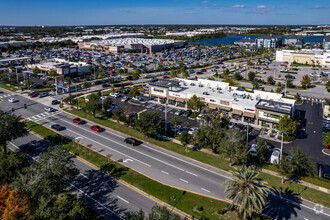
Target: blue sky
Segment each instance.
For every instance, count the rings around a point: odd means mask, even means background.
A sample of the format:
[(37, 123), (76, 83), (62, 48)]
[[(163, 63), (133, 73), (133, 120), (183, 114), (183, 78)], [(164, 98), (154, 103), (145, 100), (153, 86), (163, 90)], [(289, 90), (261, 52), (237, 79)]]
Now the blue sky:
[(229, 0), (1, 0), (0, 25), (96, 25), (129, 24), (244, 24), (261, 25), (276, 24), (280, 25), (293, 24), (330, 24), (330, 0)]

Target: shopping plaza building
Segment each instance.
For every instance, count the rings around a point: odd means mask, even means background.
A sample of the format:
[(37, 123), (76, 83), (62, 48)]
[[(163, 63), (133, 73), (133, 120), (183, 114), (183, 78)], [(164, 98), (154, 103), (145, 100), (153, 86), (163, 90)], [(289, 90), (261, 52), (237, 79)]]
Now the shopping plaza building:
[(255, 90), (251, 92), (245, 91), (238, 87), (229, 86), (229, 83), (220, 82), (203, 79), (194, 80), (180, 79), (171, 80), (159, 79), (149, 83), (149, 97), (150, 99), (163, 104), (167, 101), (167, 104), (174, 107), (187, 108), (187, 103), (190, 98), (195, 95), (201, 99), (205, 104), (207, 106), (212, 109), (221, 110), (223, 115), (236, 120), (249, 123), (258, 126), (262, 126), (271, 127), (279, 123), (280, 118), (286, 115), (292, 117), (294, 114), (295, 104), (295, 100), (291, 99), (283, 98), (281, 94)]
[(289, 62), (287, 63), (291, 64), (294, 62), (304, 64), (315, 65), (319, 65), (323, 66), (328, 67), (330, 66), (330, 51), (328, 50), (314, 49), (302, 49), (300, 50), (277, 50), (276, 53), (276, 61), (279, 62)]
[(133, 38), (118, 38), (114, 39), (100, 40), (96, 41), (82, 42), (78, 43), (79, 49), (87, 49), (96, 50), (115, 53), (122, 52), (153, 53), (160, 52), (167, 49), (183, 48), (187, 45), (187, 41), (174, 40), (170, 39), (155, 39)]

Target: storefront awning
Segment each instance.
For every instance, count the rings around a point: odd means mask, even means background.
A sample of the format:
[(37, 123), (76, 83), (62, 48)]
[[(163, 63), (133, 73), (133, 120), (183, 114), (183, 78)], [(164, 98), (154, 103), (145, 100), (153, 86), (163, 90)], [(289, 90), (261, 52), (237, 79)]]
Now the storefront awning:
[(168, 96), (167, 99), (170, 100), (176, 100), (177, 98), (176, 97)]
[(220, 108), (219, 107), (219, 105), (213, 104), (212, 103), (208, 103), (208, 107), (212, 109)]
[(251, 118), (254, 118), (255, 116), (255, 114), (251, 112), (248, 112), (244, 111), (243, 114), (243, 116)]
[(220, 109), (228, 111), (231, 111), (232, 108), (228, 106), (218, 106)]
[(241, 115), (242, 115), (243, 112), (239, 110), (233, 109), (232, 112), (232, 114)]

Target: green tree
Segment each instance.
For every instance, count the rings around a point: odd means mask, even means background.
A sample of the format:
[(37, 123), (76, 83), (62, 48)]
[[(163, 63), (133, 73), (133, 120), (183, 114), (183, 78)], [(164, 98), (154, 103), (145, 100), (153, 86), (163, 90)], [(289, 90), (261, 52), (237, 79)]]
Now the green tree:
[(278, 127), (280, 132), (284, 131), (289, 134), (294, 134), (296, 130), (296, 123), (292, 121), (292, 119), (287, 115), (286, 115), (282, 117), (281, 118), (279, 121)]
[(21, 117), (17, 116), (14, 114), (10, 115), (5, 112), (1, 110), (0, 111), (0, 147), (2, 144), (5, 154), (7, 151), (7, 144), (8, 142), (24, 136), (28, 135), (28, 129), (27, 131), (26, 123), (21, 120)]
[(170, 73), (169, 77), (172, 78), (176, 78), (178, 74), (177, 70), (172, 69), (170, 72)]
[(246, 145), (244, 145), (245, 136), (240, 130), (236, 129), (228, 129), (224, 134), (224, 138), (222, 144), (222, 148), (221, 146), (220, 151), (224, 156), (229, 158), (229, 165), (232, 166), (232, 164), (246, 162), (248, 155), (248, 149)]
[(240, 170), (236, 169), (233, 171), (231, 171), (232, 179), (224, 181), (224, 185), (226, 186), (225, 192), (229, 192), (225, 198), (232, 200), (232, 205), (238, 204), (238, 209), (239, 213), (243, 213), (243, 219), (246, 220), (249, 215), (250, 217), (255, 210), (261, 212), (266, 203), (269, 191), (267, 187), (265, 182), (260, 178), (258, 178), (259, 173), (251, 168), (243, 167)]
[(180, 122), (178, 118), (179, 117), (173, 117), (171, 121), (171, 127), (174, 129), (175, 133), (176, 136), (177, 132), (177, 131), (180, 126), (181, 123)]
[(183, 78), (187, 79), (188, 77), (189, 79), (189, 74), (187, 70), (184, 70), (183, 73)]
[(153, 206), (151, 212), (148, 217), (148, 220), (180, 220), (180, 216), (174, 213), (166, 207), (164, 206)]
[(234, 77), (237, 81), (238, 80), (242, 79), (242, 77), (240, 73), (238, 72), (237, 71), (234, 75)]
[(190, 134), (186, 131), (183, 131), (180, 136), (179, 139), (181, 143), (183, 146), (184, 147), (186, 148), (186, 152), (187, 150), (187, 146), (190, 142), (191, 138)]
[(132, 78), (134, 80), (138, 80), (140, 76), (139, 73), (133, 73)]
[(255, 77), (256, 77), (256, 73), (251, 71), (251, 72), (248, 73), (248, 77), (249, 81), (254, 81)]
[(330, 91), (330, 82), (329, 80), (326, 84), (326, 88), (329, 93)]
[(301, 83), (302, 87), (306, 89), (306, 88), (310, 87), (311, 83), (311, 79), (308, 75), (304, 75), (301, 81)]
[(160, 131), (161, 127), (161, 120), (160, 113), (157, 111), (146, 111), (139, 114), (139, 116), (135, 118), (135, 126), (137, 130), (141, 132), (150, 137), (156, 134)]
[(6, 154), (2, 152), (1, 154), (0, 152), (0, 185), (9, 184), (11, 183), (18, 174), (22, 170), (29, 165), (26, 155), (19, 152), (9, 152)]
[(134, 85), (130, 91), (129, 90), (129, 94), (131, 97), (135, 97), (139, 95), (140, 93), (137, 87), (135, 86)]
[(59, 75), (54, 69), (51, 69), (48, 74), (50, 77), (55, 77)]
[(100, 96), (97, 94), (94, 93), (89, 96), (89, 101), (86, 103), (85, 108), (85, 109), (93, 115), (93, 118), (95, 118), (96, 114), (97, 111), (101, 109), (100, 106)]
[(310, 175), (310, 174), (314, 174), (314, 169), (312, 164), (307, 153), (304, 153), (299, 147), (293, 149), (292, 154), (293, 159), (292, 161), (294, 169), (293, 173), (294, 177), (298, 178)]
[(267, 77), (267, 83), (270, 84), (274, 84), (274, 80), (272, 76), (268, 76), (270, 77)]
[(121, 122), (125, 116), (124, 117), (123, 110), (118, 108), (113, 111), (112, 112), (112, 118), (117, 121), (118, 124), (120, 120)]
[(248, 66), (253, 66), (254, 65), (250, 59), (247, 63)]
[(278, 171), (282, 176), (282, 181), (281, 179), (282, 184), (284, 183), (284, 179), (285, 177), (289, 178), (293, 177), (294, 173), (294, 169), (292, 161), (286, 157), (281, 157), (278, 163), (275, 164), (276, 168), (277, 166)]
[(33, 74), (36, 75), (40, 74), (41, 72), (41, 70), (37, 67), (36, 66), (33, 70)]
[(327, 146), (330, 146), (330, 132), (327, 132), (323, 140), (323, 144)]
[(113, 100), (110, 98), (108, 97), (104, 99), (103, 102), (104, 108), (105, 110), (109, 109), (112, 105), (113, 104)]
[(231, 70), (227, 69), (223, 71), (224, 76), (226, 77), (230, 75), (230, 71)]
[(125, 219), (128, 220), (144, 220), (145, 218), (145, 214), (141, 208), (138, 212), (130, 213), (126, 213)]
[(198, 112), (200, 112), (204, 105), (204, 104), (201, 100), (200, 98), (195, 95), (194, 95), (188, 100), (187, 105), (188, 108)]

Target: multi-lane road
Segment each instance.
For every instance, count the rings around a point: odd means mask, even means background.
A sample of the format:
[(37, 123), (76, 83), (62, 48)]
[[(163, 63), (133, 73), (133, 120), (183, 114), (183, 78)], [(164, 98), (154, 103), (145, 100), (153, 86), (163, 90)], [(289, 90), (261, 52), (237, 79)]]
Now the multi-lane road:
[[(47, 113), (43, 110), (45, 106), (25, 96), (15, 95), (11, 95), (4, 91), (2, 95), (16, 96), (14, 97), (20, 101), (16, 103), (9, 103), (6, 96), (0, 104), (2, 110), (10, 111), (13, 107), (16, 108), (14, 113), (25, 117), (49, 127), (53, 124), (59, 124), (66, 127), (66, 130), (62, 131), (63, 135), (69, 136), (78, 140), (81, 144), (90, 146), (93, 149), (100, 152), (105, 155), (112, 155), (113, 159), (122, 161), (129, 167), (165, 184), (190, 191), (207, 196), (220, 199), (225, 199), (224, 187), (222, 184), (226, 179), (230, 178), (226, 173), (212, 167), (152, 145), (144, 143), (138, 146), (133, 147), (124, 143), (125, 136), (115, 131), (107, 129), (106, 131), (97, 133), (89, 129), (90, 123), (83, 125), (77, 125), (72, 123), (73, 116), (65, 112)], [(314, 204), (302, 200), (298, 198), (282, 194), (272, 193), (270, 200), (264, 213), (278, 219), (290, 218), (293, 219), (330, 219), (330, 210), (326, 209)], [(28, 106), (27, 109), (22, 108), (25, 102)]]

